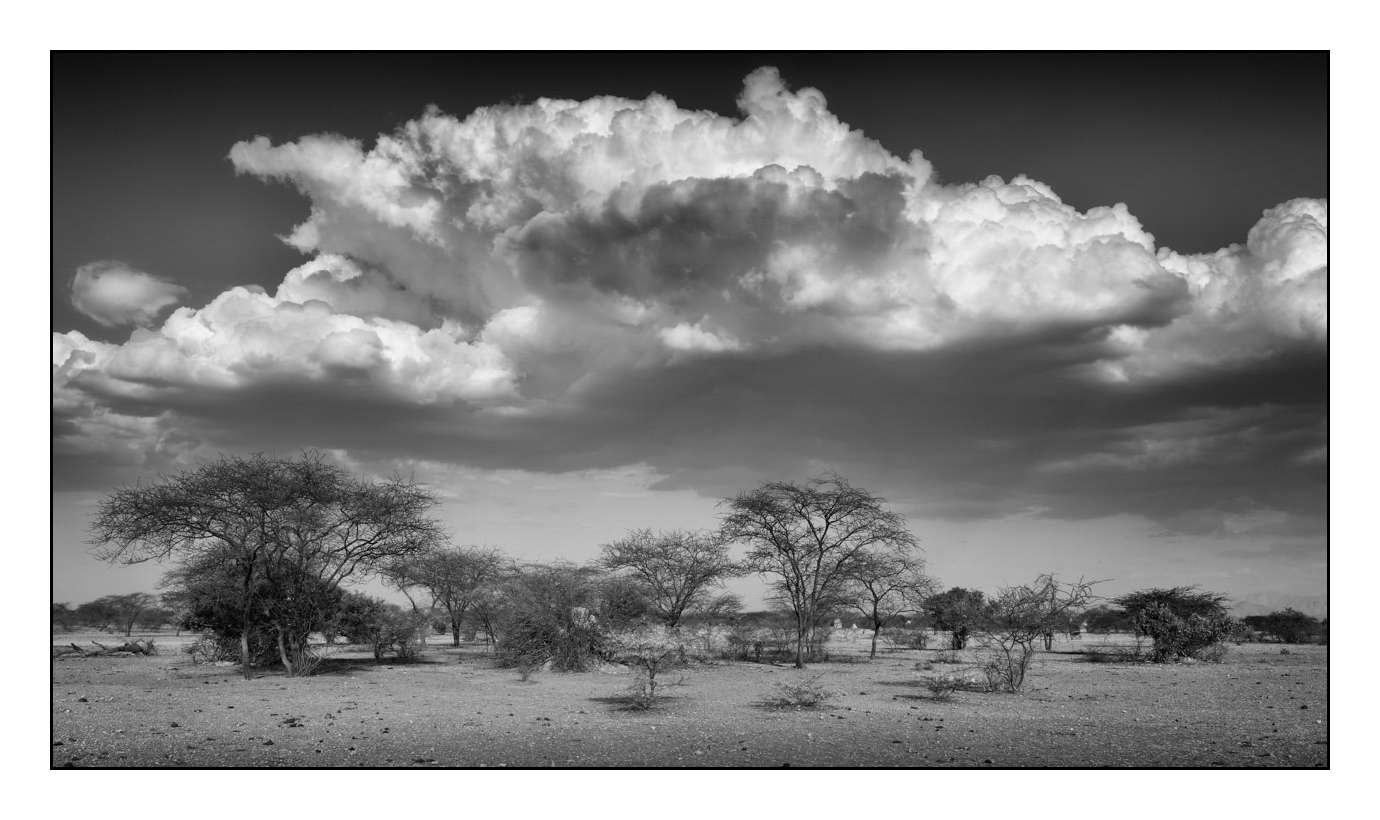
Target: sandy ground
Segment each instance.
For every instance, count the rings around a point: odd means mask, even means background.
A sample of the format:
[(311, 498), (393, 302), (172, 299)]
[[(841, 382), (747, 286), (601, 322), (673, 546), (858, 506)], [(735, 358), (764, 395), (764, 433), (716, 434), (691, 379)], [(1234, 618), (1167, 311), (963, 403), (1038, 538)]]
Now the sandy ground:
[[(664, 674), (665, 700), (651, 711), (630, 710), (621, 697), (631, 679), (626, 673), (537, 674), (524, 683), (513, 670), (496, 669), (482, 646), (431, 647), (422, 663), (377, 663), (356, 648), (335, 647), (327, 673), (310, 678), (287, 678), (271, 672), (245, 682), (234, 667), (192, 665), (171, 634), (157, 636), (164, 654), (154, 657), (59, 659), (53, 661), (53, 767), (505, 766), (781, 767), (788, 766), (1322, 767), (1328, 765), (1327, 647), (1235, 646), (1222, 664), (1123, 665), (1091, 664), (1076, 652), (1092, 641), (1064, 643), (1041, 655), (1021, 696), (959, 691), (949, 702), (934, 700), (920, 679), (952, 667), (917, 672), (916, 664), (935, 657), (934, 650), (889, 651), (866, 663), (866, 641), (842, 639), (830, 648), (839, 661), (814, 665), (804, 674), (786, 666), (715, 661)], [(826, 708), (780, 711), (763, 705), (777, 684), (815, 677), (836, 695)], [(57, 644), (90, 636), (53, 635)]]

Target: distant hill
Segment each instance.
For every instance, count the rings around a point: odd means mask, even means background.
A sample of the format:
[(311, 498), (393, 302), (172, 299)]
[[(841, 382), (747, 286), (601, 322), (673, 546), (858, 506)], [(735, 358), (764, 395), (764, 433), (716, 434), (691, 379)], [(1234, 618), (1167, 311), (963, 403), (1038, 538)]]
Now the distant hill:
[(1287, 608), (1291, 608), (1317, 618), (1326, 618), (1328, 614), (1328, 604), (1326, 596), (1307, 596), (1267, 593), (1261, 593), (1233, 599), (1231, 610), (1233, 615), (1240, 617), (1265, 614)]

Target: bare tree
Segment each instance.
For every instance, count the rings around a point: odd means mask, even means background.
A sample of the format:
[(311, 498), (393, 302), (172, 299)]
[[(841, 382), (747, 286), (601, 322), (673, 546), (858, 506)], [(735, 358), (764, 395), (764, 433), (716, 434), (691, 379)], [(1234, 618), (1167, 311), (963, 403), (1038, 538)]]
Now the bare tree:
[(431, 596), (433, 606), (445, 612), (452, 634), (453, 646), (459, 647), (462, 623), (466, 614), (485, 585), (501, 576), (506, 563), (505, 557), (498, 550), (473, 547), (461, 548), (437, 548), (399, 561), (390, 566), (385, 574), (392, 584), (405, 592), (408, 587), (420, 587)]
[(118, 489), (104, 499), (92, 527), (92, 541), (102, 546), (98, 555), (113, 562), (132, 563), (213, 556), (238, 577), (239, 610), (244, 620), (240, 637), (245, 679), (251, 677), (249, 639), (255, 613), (265, 613), (276, 633), (279, 656), (289, 674), (306, 659), (306, 638), (310, 628), (295, 617), (293, 590), (317, 587), (333, 591), (345, 578), (374, 571), (388, 561), (425, 551), (442, 540), (441, 526), (427, 515), (435, 500), (428, 491), (399, 477), (375, 484), (357, 479), (310, 451), (295, 459), (274, 459), (263, 456), (228, 457), (156, 483)]
[(1092, 599), (1091, 588), (1095, 582), (1059, 583), (1052, 574), (1040, 575), (1032, 584), (1004, 588), (988, 602), (986, 618), (977, 635), (978, 642), (987, 652), (983, 668), (992, 691), (1018, 692), (1022, 689), (1027, 672), (1036, 651), (1036, 644), (1073, 613), (1085, 608)]
[(861, 553), (846, 574), (839, 597), (840, 604), (859, 613), (866, 619), (873, 632), (871, 642), (869, 658), (875, 658), (879, 635), (885, 625), (893, 619), (905, 614), (919, 612), (923, 599), (934, 592), (934, 581), (924, 574), (924, 564), (907, 545), (902, 545), (890, 550), (871, 550)]
[(741, 541), (748, 545), (747, 561), (750, 567), (769, 577), (777, 597), (790, 609), (796, 624), (796, 668), (804, 667), (806, 646), (823, 605), (830, 602), (861, 555), (870, 548), (914, 548), (917, 542), (900, 515), (882, 507), (885, 500), (853, 486), (837, 474), (828, 474), (801, 484), (773, 482), (724, 502), (729, 510), (723, 521), (721, 533), (726, 541)]
[(709, 602), (712, 588), (722, 585), (723, 580), (742, 574), (743, 570), (729, 558), (728, 544), (718, 533), (683, 531), (653, 532), (649, 528), (630, 532), (625, 538), (604, 546), (599, 564), (610, 571), (627, 570), (642, 585), (657, 616), (667, 627), (676, 627), (687, 612), (703, 607)]

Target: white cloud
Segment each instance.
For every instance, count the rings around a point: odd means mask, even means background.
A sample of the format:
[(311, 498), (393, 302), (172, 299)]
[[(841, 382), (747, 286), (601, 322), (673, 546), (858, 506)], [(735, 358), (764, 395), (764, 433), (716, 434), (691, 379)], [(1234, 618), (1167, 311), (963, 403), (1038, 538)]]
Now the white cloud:
[(119, 261), (100, 261), (86, 264), (78, 268), (71, 285), (72, 303), (79, 311), (107, 327), (130, 325), (146, 326), (154, 321), (159, 313), (182, 300), (187, 294), (186, 288), (135, 269)]
[[(453, 408), (455, 419), (432, 423), (467, 449), (532, 465), (651, 461), (645, 452), (675, 439), (674, 414), (647, 391), (676, 393), (679, 408), (698, 407), (691, 430), (727, 429), (719, 451), (700, 444), (701, 470), (740, 470), (747, 449), (778, 436), (775, 451), (839, 438), (830, 425), (845, 411), (820, 409), (830, 379), (869, 380), (856, 388), (896, 421), (888, 435), (952, 447), (943, 469), (974, 473), (970, 503), (1007, 478), (1007, 461), (1024, 458), (1036, 480), (1069, 482), (1092, 469), (1132, 476), (1143, 469), (1197, 469), (1221, 448), (1186, 444), (1172, 424), (1179, 405), (1124, 412), (1119, 429), (1072, 433), (1046, 454), (1023, 451), (1022, 435), (1050, 442), (1055, 435), (996, 399), (982, 380), (1039, 403), (1065, 394), (1111, 401), (1216, 368), (1243, 367), (1294, 349), (1316, 354), (1327, 339), (1327, 201), (1295, 199), (1267, 211), (1240, 245), (1191, 256), (1161, 248), (1123, 203), (1076, 210), (1045, 183), (1024, 176), (942, 185), (918, 151), (903, 159), (836, 118), (816, 89), (789, 90), (772, 68), (746, 77), (738, 118), (682, 109), (665, 97), (556, 100), (481, 108), (461, 119), (432, 108), (372, 144), (322, 134), (275, 145), (263, 137), (239, 143), (229, 153), (237, 172), (294, 183), (310, 201), (309, 215), (288, 240), (313, 259), (286, 274), (274, 294), (233, 287), (199, 309), (183, 308), (117, 346), (70, 334), (54, 335), (54, 405), (72, 406), (77, 426), (108, 399), (158, 404), (162, 396), (199, 387), (232, 393), (284, 382), (331, 398), (360, 396), (409, 409)], [(741, 418), (772, 418), (774, 402), (793, 406), (792, 422), (734, 435)], [(823, 350), (852, 372), (817, 374), (809, 369)], [(688, 389), (691, 379), (736, 380), (732, 391)], [(1021, 504), (1054, 505), (1050, 497), (1020, 497)], [(926, 479), (925, 491), (944, 492), (945, 481)]]
[(66, 382), (83, 371), (94, 371), (93, 377), (121, 382), (148, 395), (163, 389), (207, 388), (232, 389), (275, 380), (294, 379), (325, 382), (346, 378), (360, 379), (403, 400), (422, 404), (460, 400), (479, 403), (503, 400), (514, 395), (514, 371), (504, 354), (490, 343), (471, 341), (469, 331), (449, 319), (430, 331), (406, 322), (334, 312), (329, 304), (315, 299), (300, 303), (270, 296), (255, 288), (232, 288), (199, 310), (179, 308), (157, 330), (137, 330), (126, 343), (117, 346), (91, 341), (76, 333), (54, 334), (54, 366), (64, 370)]

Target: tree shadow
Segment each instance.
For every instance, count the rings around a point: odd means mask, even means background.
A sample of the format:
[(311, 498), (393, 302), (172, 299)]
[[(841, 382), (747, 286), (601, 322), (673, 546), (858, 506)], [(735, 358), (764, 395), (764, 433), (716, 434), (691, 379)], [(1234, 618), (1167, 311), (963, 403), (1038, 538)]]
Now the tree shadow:
[(394, 658), (375, 659), (371, 658), (333, 658), (329, 657), (321, 660), (313, 671), (312, 676), (347, 676), (354, 673), (378, 671), (403, 666), (411, 667), (418, 666), (440, 666), (445, 664), (444, 659), (423, 657), (414, 659), (401, 660)]
[(878, 685), (896, 687), (914, 688), (924, 686), (923, 681), (912, 679), (903, 679), (901, 680), (878, 680), (874, 682)]
[(590, 701), (610, 707), (610, 711), (637, 714), (654, 714), (667, 711), (685, 700), (681, 697), (658, 695), (655, 702), (649, 707), (643, 707), (633, 695), (590, 696)]

